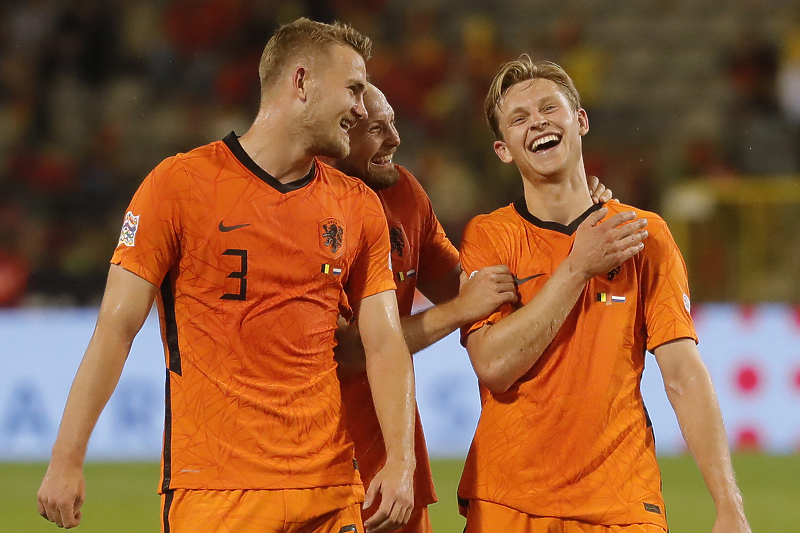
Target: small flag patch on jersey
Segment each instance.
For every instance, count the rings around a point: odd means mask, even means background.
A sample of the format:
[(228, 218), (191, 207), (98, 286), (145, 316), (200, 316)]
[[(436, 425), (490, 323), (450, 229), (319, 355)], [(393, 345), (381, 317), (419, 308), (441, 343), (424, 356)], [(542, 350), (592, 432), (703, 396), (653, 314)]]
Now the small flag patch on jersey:
[(416, 270), (412, 269), (408, 271), (404, 273), (405, 272), (400, 272), (397, 274), (399, 281), (404, 281), (408, 278), (412, 277), (416, 275)]
[(597, 301), (606, 303), (610, 304), (611, 303), (624, 303), (626, 300), (625, 296), (610, 295), (607, 293), (597, 293)]
[(130, 211), (126, 213), (120, 236), (118, 244), (123, 244), (132, 248), (135, 244), (135, 236), (138, 230), (139, 216), (136, 216)]
[(328, 264), (323, 264), (321, 267), (321, 272), (325, 274), (341, 275), (342, 270), (341, 268), (333, 267), (332, 265)]

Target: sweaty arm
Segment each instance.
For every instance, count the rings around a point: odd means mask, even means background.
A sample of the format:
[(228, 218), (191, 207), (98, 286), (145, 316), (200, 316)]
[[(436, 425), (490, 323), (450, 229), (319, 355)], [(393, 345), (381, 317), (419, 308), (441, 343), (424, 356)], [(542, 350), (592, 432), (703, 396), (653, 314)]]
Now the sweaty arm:
[(722, 417), (715, 392), (708, 372), (692, 339), (684, 338), (663, 344), (653, 350), (662, 374), (668, 398), (675, 412), (684, 438), (700, 470), (714, 502), (717, 513), (713, 533), (747, 533), (751, 531), (744, 513), (742, 499), (735, 480)]
[(134, 338), (148, 316), (156, 291), (155, 286), (117, 265), (111, 265), (96, 327), (75, 377), (68, 397), (55, 443), (52, 450), (51, 461), (38, 493), (39, 514), (61, 527), (69, 528), (77, 526), (81, 520), (81, 507), (85, 499), (83, 465), (89, 438), (100, 415), (117, 384)]
[[(512, 273), (505, 265), (498, 265), (481, 269), (471, 278), (463, 276), (459, 265), (444, 276), (431, 280), (427, 280), (418, 284), (419, 291), (436, 305), (418, 313), (400, 318), (404, 338), (410, 353), (414, 354), (440, 340), (463, 325), (485, 318), (503, 304), (516, 302), (517, 297)], [(367, 371), (363, 349), (356, 323), (346, 326), (340, 323), (339, 342), (335, 351), (339, 369), (339, 375), (343, 377)]]
[(643, 249), (642, 240), (646, 238), (645, 219), (634, 220), (635, 212), (618, 213), (604, 222), (600, 222), (607, 212), (605, 207), (590, 215), (579, 227), (571, 253), (559, 266), (535, 297), (523, 307), (493, 324), (488, 324), (473, 332), (467, 337), (466, 346), (474, 369), (481, 383), (493, 393), (503, 393), (532, 367), (553, 339), (572, 309), (588, 281), (593, 277), (609, 271)]
[(371, 506), (380, 492), (381, 502), (377, 512), (365, 524), (366, 530), (375, 533), (396, 529), (406, 523), (410, 517), (414, 505), (413, 474), (415, 469), (414, 432), (416, 413), (413, 369), (410, 355), (403, 339), (394, 290), (378, 293), (364, 298), (356, 310), (366, 357), (367, 374), (379, 423), (383, 434), (386, 450), (386, 463), (370, 484), (367, 490), (364, 508)]

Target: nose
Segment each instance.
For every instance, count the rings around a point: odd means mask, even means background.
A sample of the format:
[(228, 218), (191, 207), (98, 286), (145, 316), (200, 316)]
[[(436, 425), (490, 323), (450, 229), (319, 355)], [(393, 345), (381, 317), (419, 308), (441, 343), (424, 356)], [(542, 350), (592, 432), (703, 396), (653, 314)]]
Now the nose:
[(386, 136), (385, 143), (392, 147), (396, 147), (401, 144), (401, 140), (398, 132), (394, 124), (390, 124), (390, 126), (387, 137)]
[(363, 92), (355, 95), (355, 103), (351, 111), (356, 115), (358, 119), (364, 119), (368, 117), (368, 113), (365, 107), (363, 96)]
[(543, 129), (549, 125), (549, 123), (546, 118), (542, 117), (535, 117), (531, 122), (531, 129)]

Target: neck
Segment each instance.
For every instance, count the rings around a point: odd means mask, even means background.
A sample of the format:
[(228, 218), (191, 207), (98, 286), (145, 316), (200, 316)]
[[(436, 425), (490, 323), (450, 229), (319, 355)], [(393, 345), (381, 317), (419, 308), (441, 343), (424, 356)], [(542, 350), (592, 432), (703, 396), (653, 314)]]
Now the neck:
[(259, 113), (250, 128), (239, 140), (242, 147), (258, 166), (282, 183), (288, 183), (304, 177), (310, 170), (315, 156), (306, 150), (307, 142), (296, 125), (298, 122), (289, 111), (262, 103)]
[(531, 214), (544, 221), (550, 221), (568, 225), (593, 205), (586, 179), (584, 167), (580, 165), (577, 171), (567, 176), (551, 179), (538, 176), (531, 178), (523, 176), (524, 195), (527, 207)]

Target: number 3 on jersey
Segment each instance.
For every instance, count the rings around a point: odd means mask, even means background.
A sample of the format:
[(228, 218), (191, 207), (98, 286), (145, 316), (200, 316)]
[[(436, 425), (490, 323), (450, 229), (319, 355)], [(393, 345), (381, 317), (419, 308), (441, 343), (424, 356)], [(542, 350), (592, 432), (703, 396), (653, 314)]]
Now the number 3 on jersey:
[(221, 296), (221, 299), (228, 300), (238, 300), (243, 301), (246, 299), (247, 279), (247, 250), (237, 249), (227, 249), (221, 255), (234, 256), (238, 256), (241, 262), (239, 271), (232, 271), (226, 278), (239, 280), (239, 293), (226, 293)]

